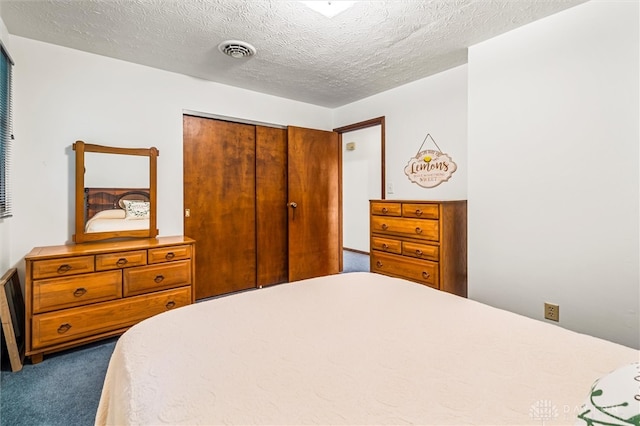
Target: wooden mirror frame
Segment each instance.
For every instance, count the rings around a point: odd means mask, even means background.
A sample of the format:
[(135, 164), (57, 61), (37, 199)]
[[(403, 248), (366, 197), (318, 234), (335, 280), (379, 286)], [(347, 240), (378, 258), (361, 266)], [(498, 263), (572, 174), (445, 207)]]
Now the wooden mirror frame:
[[(76, 153), (75, 169), (75, 233), (72, 238), (75, 243), (79, 243), (117, 238), (153, 238), (158, 235), (156, 211), (157, 183), (157, 157), (159, 153), (156, 147), (146, 148), (119, 148), (89, 144), (77, 140), (73, 145), (73, 149)], [(85, 233), (85, 213), (84, 209), (85, 185), (85, 152), (123, 155), (144, 156), (149, 157), (149, 199), (150, 207), (149, 228), (142, 230), (129, 230)]]

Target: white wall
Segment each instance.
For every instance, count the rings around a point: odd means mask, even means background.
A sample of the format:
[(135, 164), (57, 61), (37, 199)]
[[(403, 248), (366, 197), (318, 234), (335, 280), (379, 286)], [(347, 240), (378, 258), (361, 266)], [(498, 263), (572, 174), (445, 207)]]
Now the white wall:
[[(387, 185), (392, 184), (394, 191), (385, 195), (387, 199), (445, 200), (466, 199), (467, 193), (467, 66), (464, 65), (336, 109), (334, 111), (334, 127), (340, 127), (385, 115), (386, 138), (385, 142), (386, 158), (385, 164)], [(434, 188), (424, 188), (410, 181), (403, 170), (411, 158), (415, 156), (428, 132), (432, 135), (442, 151), (449, 154), (457, 165), (458, 169), (449, 180)], [(426, 144), (424, 148), (435, 149), (432, 145)]]
[(160, 154), (158, 161), (158, 227), (161, 235), (180, 235), (183, 231), (182, 113), (184, 109), (275, 124), (300, 126), (326, 130), (332, 128), (332, 111), (324, 108), (235, 88), (15, 36), (10, 36), (15, 68), (15, 186), (14, 197), (15, 215), (13, 219), (10, 262), (23, 267), (21, 259), (35, 246), (62, 244), (69, 241), (73, 232), (74, 153), (70, 147), (76, 139), (97, 144), (127, 147), (158, 147)]
[(637, 1), (592, 1), (544, 19), (472, 47), (469, 53), (469, 131), (468, 218), (469, 236), (469, 297), (534, 318), (543, 319), (543, 302), (549, 301), (560, 305), (560, 326), (640, 348), (639, 201), (639, 14)]
[[(369, 199), (380, 199), (382, 195), (381, 183), (382, 179), (381, 138), (381, 125), (342, 133), (342, 159), (343, 173), (342, 177), (343, 207), (343, 247), (366, 252), (370, 252), (369, 229)], [(346, 149), (346, 144), (355, 142), (355, 149), (350, 151)]]

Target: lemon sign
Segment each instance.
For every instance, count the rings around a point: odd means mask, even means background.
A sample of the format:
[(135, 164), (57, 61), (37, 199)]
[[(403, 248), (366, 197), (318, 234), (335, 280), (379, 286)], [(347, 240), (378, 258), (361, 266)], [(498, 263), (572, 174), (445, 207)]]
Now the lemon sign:
[(448, 181), (457, 168), (457, 165), (449, 155), (440, 151), (432, 150), (423, 150), (410, 159), (404, 171), (411, 182), (415, 183), (424, 188), (433, 188), (444, 182)]

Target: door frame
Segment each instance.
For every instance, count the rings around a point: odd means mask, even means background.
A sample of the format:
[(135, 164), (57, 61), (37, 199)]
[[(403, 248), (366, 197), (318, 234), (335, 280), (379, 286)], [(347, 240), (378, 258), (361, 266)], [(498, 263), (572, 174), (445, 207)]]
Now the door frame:
[(381, 145), (381, 199), (385, 199), (385, 187), (386, 189), (385, 176), (385, 116), (379, 117), (364, 121), (333, 129), (333, 131), (338, 133), (340, 142), (342, 145), (342, 134), (348, 132), (362, 129), (372, 127), (379, 125), (381, 126), (381, 139), (380, 137)]
[(340, 189), (339, 198), (340, 208), (339, 227), (340, 249), (341, 253), (340, 260), (340, 271), (343, 271), (343, 222), (342, 177), (342, 149), (343, 133), (359, 130), (380, 125), (381, 135), (380, 139), (381, 147), (381, 199), (386, 199), (385, 158), (385, 116), (381, 116), (375, 118), (363, 121), (333, 129), (333, 131), (338, 133), (340, 148)]

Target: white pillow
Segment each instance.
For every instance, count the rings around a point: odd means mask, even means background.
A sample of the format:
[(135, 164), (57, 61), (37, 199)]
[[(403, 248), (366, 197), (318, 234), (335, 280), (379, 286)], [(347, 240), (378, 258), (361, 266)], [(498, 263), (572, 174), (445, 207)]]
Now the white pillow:
[(103, 210), (96, 213), (92, 218), (93, 219), (124, 219), (126, 214), (124, 210), (120, 209), (110, 209), (108, 210)]
[(592, 386), (586, 402), (581, 407), (575, 425), (622, 425), (627, 426), (640, 424), (640, 361), (620, 368), (598, 379)]
[(124, 205), (125, 217), (127, 219), (139, 220), (137, 219), (149, 219), (150, 213), (150, 203), (145, 201), (121, 200)]
[(136, 201), (143, 202), (146, 200), (144, 199), (135, 199), (131, 198), (129, 199), (120, 199), (118, 202), (119, 207), (122, 209), (126, 209), (124, 202), (125, 201)]

